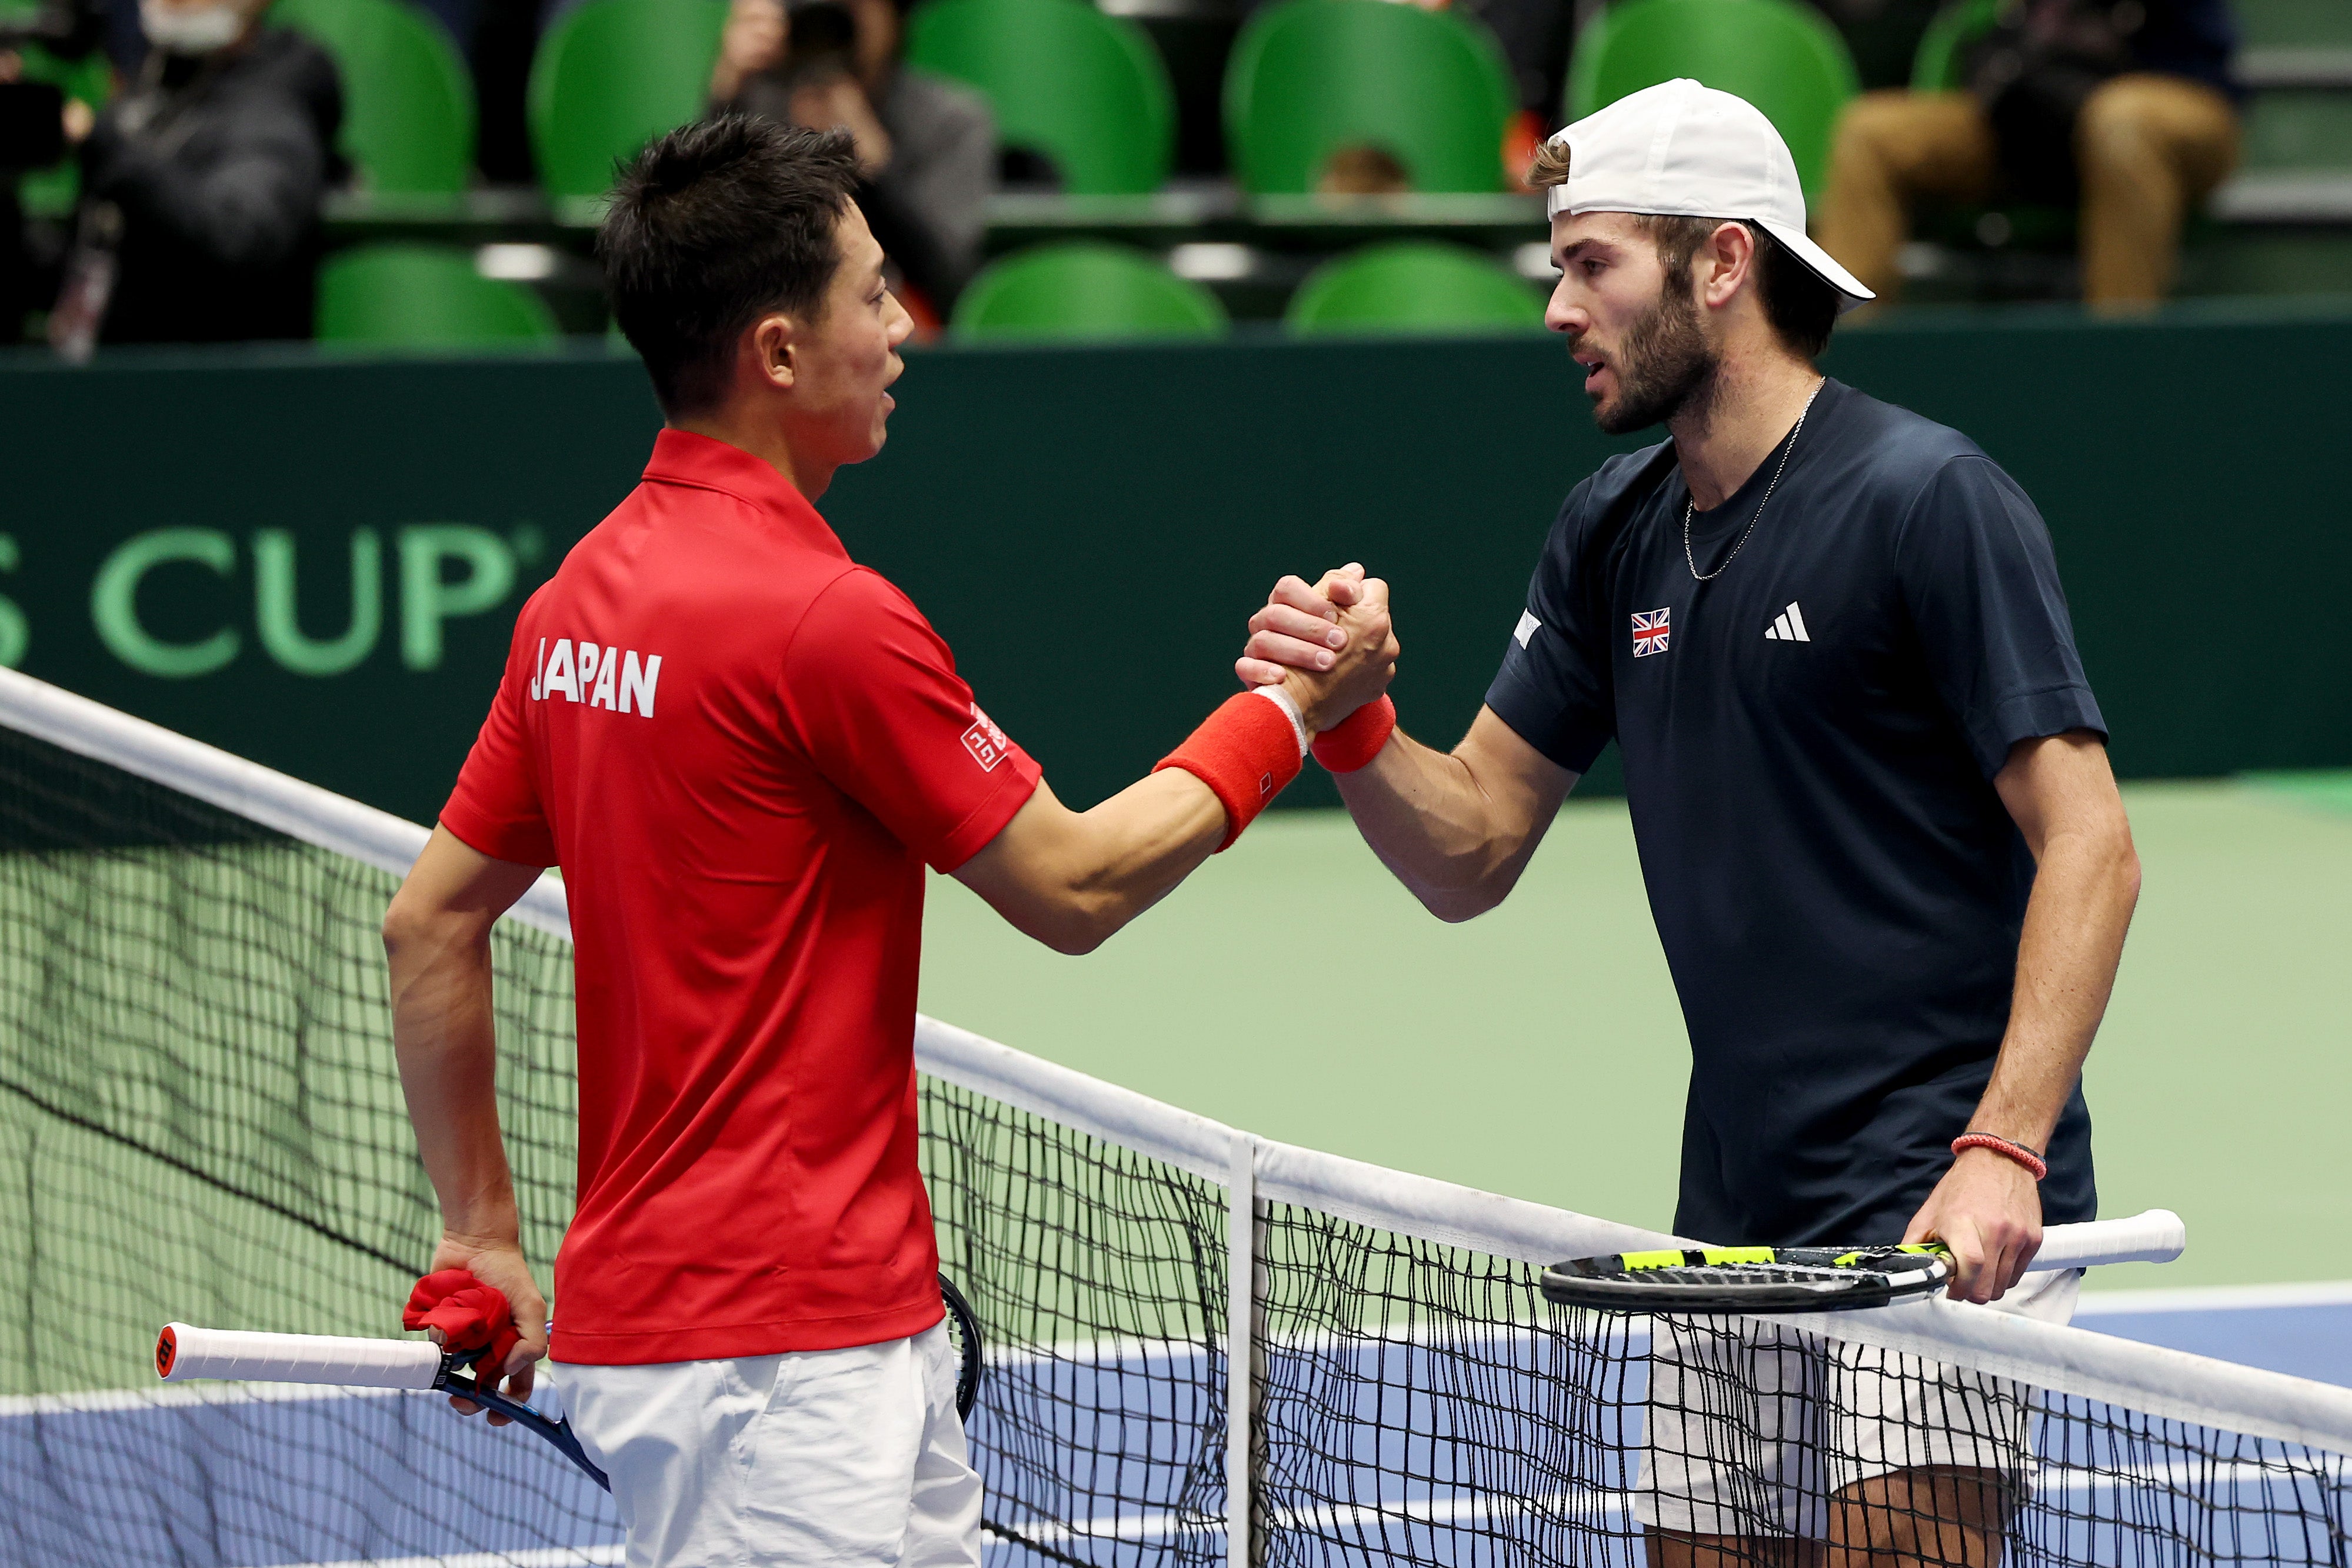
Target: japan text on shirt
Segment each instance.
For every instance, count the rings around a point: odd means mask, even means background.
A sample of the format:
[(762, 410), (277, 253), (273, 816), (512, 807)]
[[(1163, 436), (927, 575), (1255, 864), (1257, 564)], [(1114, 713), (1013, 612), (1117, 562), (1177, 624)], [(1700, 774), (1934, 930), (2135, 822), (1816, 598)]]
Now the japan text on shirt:
[(573, 702), (651, 718), (654, 713), (656, 690), (663, 660), (659, 653), (642, 656), (637, 652), (583, 640), (540, 638), (529, 695), (535, 702), (561, 696)]

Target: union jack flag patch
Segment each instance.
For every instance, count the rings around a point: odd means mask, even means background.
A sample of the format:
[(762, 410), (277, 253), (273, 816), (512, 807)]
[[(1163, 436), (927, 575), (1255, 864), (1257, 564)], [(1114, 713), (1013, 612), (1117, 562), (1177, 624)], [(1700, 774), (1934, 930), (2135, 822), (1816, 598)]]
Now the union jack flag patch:
[(1663, 608), (1651, 612), (1634, 612), (1631, 616), (1633, 655), (1638, 657), (1667, 652), (1670, 631), (1670, 610)]

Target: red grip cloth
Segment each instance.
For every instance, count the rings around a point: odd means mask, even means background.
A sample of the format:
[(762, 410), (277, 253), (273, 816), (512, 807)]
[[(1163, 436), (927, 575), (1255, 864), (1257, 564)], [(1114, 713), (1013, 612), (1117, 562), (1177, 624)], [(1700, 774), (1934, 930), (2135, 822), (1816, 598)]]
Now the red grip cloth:
[(1246, 693), (1229, 698), (1177, 748), (1155, 766), (1154, 772), (1175, 766), (1193, 774), (1212, 789), (1226, 811), (1227, 831), (1218, 852), (1234, 842), (1249, 823), (1302, 768), (1297, 736), (1286, 714), (1273, 702)]
[(438, 1328), (443, 1332), (445, 1349), (462, 1352), (488, 1348), (477, 1364), (485, 1375), (495, 1376), (520, 1339), (506, 1296), (499, 1289), (482, 1282), (466, 1269), (453, 1268), (428, 1274), (416, 1282), (403, 1315), (404, 1327), (410, 1330)]
[(1336, 774), (1356, 771), (1370, 764), (1383, 748), (1397, 725), (1393, 701), (1384, 694), (1373, 702), (1364, 705), (1336, 727), (1318, 736), (1312, 745), (1313, 756), (1326, 769)]

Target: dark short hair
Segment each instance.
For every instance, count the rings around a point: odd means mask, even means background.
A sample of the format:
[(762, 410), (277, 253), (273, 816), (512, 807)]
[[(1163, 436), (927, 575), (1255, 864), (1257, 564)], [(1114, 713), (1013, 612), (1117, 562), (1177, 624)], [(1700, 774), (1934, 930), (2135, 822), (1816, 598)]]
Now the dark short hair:
[(818, 319), (841, 256), (838, 227), (858, 178), (853, 141), (845, 131), (816, 131), (729, 113), (674, 131), (651, 143), (622, 173), (597, 235), (597, 247), (618, 325), (644, 361), (664, 409), (673, 414), (706, 411), (724, 398), (739, 339), (752, 323), (772, 311)]
[(1759, 225), (1740, 220), (1643, 214), (1636, 221), (1654, 238), (1671, 281), (1678, 287), (1688, 287), (1691, 264), (1699, 249), (1724, 221), (1738, 221), (1755, 242), (1759, 304), (1784, 346), (1809, 361), (1818, 358), (1826, 348), (1841, 309), (1842, 294)]

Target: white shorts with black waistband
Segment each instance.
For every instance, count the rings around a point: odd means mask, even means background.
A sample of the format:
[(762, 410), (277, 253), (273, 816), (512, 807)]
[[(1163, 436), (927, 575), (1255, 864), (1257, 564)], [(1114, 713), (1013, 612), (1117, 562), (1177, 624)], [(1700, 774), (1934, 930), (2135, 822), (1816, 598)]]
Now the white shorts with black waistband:
[[(1823, 1343), (1769, 1326), (1769, 1320), (1654, 1317), (1642, 1465), (1633, 1513), (1644, 1526), (1691, 1534), (1828, 1538), (1828, 1499), (1861, 1481), (1917, 1467), (1955, 1467), (1999, 1472), (2022, 1492), (2032, 1460), (2030, 1434), (2035, 1396), (2016, 1383), (1869, 1346)], [(2080, 1293), (2080, 1270), (2032, 1273), (1991, 1309), (2059, 1324), (2070, 1321)]]
[(614, 1501), (627, 1534), (626, 1568), (781, 1568), (810, 1564), (978, 1568), (982, 1483), (971, 1464), (954, 1399), (958, 1358), (944, 1323), (910, 1337), (845, 1349), (639, 1365), (550, 1364), (549, 1371), (584, 1449), (610, 1476)]

